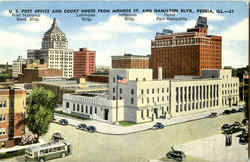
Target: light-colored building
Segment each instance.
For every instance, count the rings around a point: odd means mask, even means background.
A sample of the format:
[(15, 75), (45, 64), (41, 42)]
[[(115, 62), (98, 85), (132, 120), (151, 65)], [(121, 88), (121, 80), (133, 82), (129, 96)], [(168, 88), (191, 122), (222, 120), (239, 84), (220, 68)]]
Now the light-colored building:
[[(110, 71), (109, 80), (109, 93), (115, 101), (116, 97), (116, 90), (118, 89), (118, 99), (124, 99), (124, 117), (125, 121), (142, 122), (153, 120), (156, 118), (170, 118), (183, 115), (208, 111), (212, 111), (218, 109), (231, 107), (233, 105), (238, 105), (239, 101), (239, 79), (231, 76), (231, 70), (205, 70), (200, 78), (194, 77), (196, 78), (182, 76), (177, 79), (161, 80), (161, 77), (157, 80), (152, 79), (152, 69), (114, 69)], [(126, 79), (128, 81), (124, 84), (119, 83), (117, 87), (117, 80), (117, 75)]]
[(22, 58), (22, 56), (18, 56), (18, 59), (13, 61), (12, 64), (12, 77), (17, 78), (18, 76), (18, 74), (22, 74), (25, 67), (27, 63), (31, 62), (30, 61), (26, 59)]
[(60, 69), (63, 70), (63, 76), (68, 78), (72, 78), (73, 76), (73, 53), (74, 53), (73, 49), (68, 49), (68, 42), (66, 36), (60, 29), (57, 25), (56, 20), (55, 18), (51, 27), (44, 35), (42, 42), (42, 48), (38, 50), (33, 50), (29, 49), (27, 54), (27, 58), (30, 59), (38, 59), (42, 61), (42, 63), (48, 64), (48, 68), (56, 69)]
[(79, 93), (77, 94), (64, 94), (63, 97), (63, 111), (70, 114), (82, 117), (98, 120), (110, 122), (116, 122), (118, 118), (118, 121), (123, 121), (124, 119), (124, 105), (123, 100), (118, 100), (116, 104), (116, 101), (111, 99), (107, 96), (99, 94), (96, 94)]
[[(87, 114), (85, 109), (90, 106), (95, 107), (101, 112), (97, 119), (91, 115), (91, 118), (99, 120), (107, 120), (100, 105), (107, 106), (113, 99), (111, 109), (104, 111), (112, 112), (107, 115), (112, 115), (107, 118), (112, 122), (116, 121), (116, 117), (118, 116), (119, 120), (129, 121), (139, 123), (153, 121), (158, 118), (162, 118), (167, 119), (179, 116), (187, 115), (204, 112), (212, 112), (221, 109), (226, 109), (239, 104), (239, 79), (235, 77), (232, 77), (232, 73), (230, 69), (210, 70), (206, 70), (202, 72), (202, 76), (176, 76), (174, 79), (162, 80), (162, 76), (160, 73), (157, 80), (153, 79), (152, 69), (112, 69), (109, 74), (109, 82), (107, 98), (103, 100), (103, 96), (87, 94), (83, 95), (71, 94), (64, 95), (63, 102), (63, 108), (65, 112), (77, 115), (77, 114), (92, 115), (94, 114)], [(116, 101), (124, 103), (118, 106), (121, 110), (118, 114), (114, 113), (116, 105)], [(125, 80), (124, 84), (117, 82), (117, 78)], [(81, 105), (83, 105), (83, 110), (81, 110)], [(157, 71), (161, 72), (161, 68)]]

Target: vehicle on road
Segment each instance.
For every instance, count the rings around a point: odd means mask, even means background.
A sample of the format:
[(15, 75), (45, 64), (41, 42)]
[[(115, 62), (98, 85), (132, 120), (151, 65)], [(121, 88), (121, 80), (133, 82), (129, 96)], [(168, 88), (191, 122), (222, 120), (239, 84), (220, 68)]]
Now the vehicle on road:
[(222, 131), (229, 130), (231, 129), (231, 125), (229, 124), (224, 124), (221, 128)]
[(51, 141), (57, 142), (64, 139), (59, 132), (57, 132), (53, 134), (51, 138)]
[(158, 122), (154, 125), (153, 126), (152, 130), (153, 129), (163, 129), (165, 127), (162, 123)]
[(66, 119), (60, 119), (59, 122), (59, 124), (64, 125), (68, 125), (68, 120)]
[(243, 108), (242, 107), (238, 109), (238, 112), (243, 112)]
[(176, 150), (172, 147), (170, 148), (173, 149), (166, 154), (166, 155), (168, 159), (173, 159), (177, 161), (181, 161), (185, 159), (186, 157), (186, 156), (183, 151)]
[(57, 142), (52, 141), (41, 145), (28, 148), (25, 151), (25, 162), (34, 161), (44, 162), (45, 161), (57, 158), (62, 157), (68, 156), (72, 154), (72, 147), (70, 143), (64, 140), (61, 140)]
[(89, 133), (93, 133), (96, 132), (96, 127), (94, 126), (89, 126), (88, 125), (87, 130)]
[(76, 129), (84, 130), (87, 131), (87, 125), (82, 123), (78, 125), (77, 124)]
[(231, 134), (236, 133), (242, 131), (241, 124), (240, 123), (236, 121), (235, 123), (234, 121), (234, 123), (230, 125), (231, 124), (224, 124), (221, 128), (221, 129), (223, 132), (223, 134)]
[(212, 113), (208, 115), (210, 116), (207, 117), (212, 118), (213, 118), (217, 117), (217, 113), (215, 112)]
[(244, 145), (248, 144), (248, 132), (247, 134), (243, 134), (239, 139), (239, 144)]
[(241, 123), (245, 126), (248, 125), (248, 119), (243, 119)]
[(225, 115), (231, 114), (231, 111), (229, 110), (224, 110), (222, 114)]
[(232, 109), (231, 112), (232, 113), (236, 113), (238, 111), (236, 109)]

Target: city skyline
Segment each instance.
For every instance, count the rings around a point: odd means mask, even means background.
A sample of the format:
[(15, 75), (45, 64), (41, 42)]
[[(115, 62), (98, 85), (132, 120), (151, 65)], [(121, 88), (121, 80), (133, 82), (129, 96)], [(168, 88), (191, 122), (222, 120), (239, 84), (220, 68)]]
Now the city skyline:
[[(8, 12), (9, 9), (16, 9), (18, 4), (18, 9), (30, 8), (37, 9), (69, 9), (76, 8), (83, 9), (92, 8), (115, 9), (120, 8), (119, 2), (108, 2), (110, 3), (100, 2), (93, 3), (87, 2), (68, 2), (67, 4), (58, 2), (41, 2), (32, 3), (4, 2), (0, 11), (1, 23), (0, 32), (2, 36), (0, 39), (1, 43), (0, 47), (1, 59), (0, 63), (5, 65), (7, 61), (10, 63), (20, 55), (26, 58), (27, 54), (27, 49), (37, 49), (41, 48), (41, 40), (45, 31), (47, 31), (55, 18), (59, 21), (59, 26), (66, 35), (69, 42), (69, 48), (76, 50), (85, 47), (96, 52), (96, 61), (97, 65), (111, 66), (111, 56), (116, 55), (122, 55), (125, 53), (130, 53), (138, 55), (146, 55), (151, 54), (151, 40), (153, 40), (156, 32), (160, 32), (165, 28), (174, 30), (174, 32), (185, 32), (187, 28), (193, 28), (199, 15), (208, 17), (208, 34), (218, 35), (222, 36), (222, 66), (242, 67), (248, 65), (248, 9), (246, 3), (242, 2), (201, 2), (184, 3), (180, 6), (178, 3), (170, 2), (160, 2), (154, 3), (150, 2), (143, 4), (139, 2), (134, 3), (130, 2), (124, 2), (123, 8), (136, 8), (143, 9), (168, 8), (186, 9), (190, 8), (194, 10), (199, 9), (201, 3), (205, 4), (206, 8), (213, 9), (233, 9), (235, 13), (217, 14), (181, 13), (177, 13), (177, 17), (186, 17), (188, 21), (156, 21), (156, 17), (163, 15), (156, 13), (139, 13), (134, 17), (135, 21), (125, 21), (122, 17), (112, 13), (106, 14), (101, 14), (96, 12), (96, 17), (93, 18), (93, 21), (81, 21), (81, 18), (75, 16), (75, 14), (52, 14), (42, 15), (39, 22), (28, 22), (16, 21), (15, 17), (11, 17)], [(80, 7), (79, 4), (85, 4)], [(161, 7), (165, 5), (167, 7)], [(51, 5), (53, 3), (56, 5)]]

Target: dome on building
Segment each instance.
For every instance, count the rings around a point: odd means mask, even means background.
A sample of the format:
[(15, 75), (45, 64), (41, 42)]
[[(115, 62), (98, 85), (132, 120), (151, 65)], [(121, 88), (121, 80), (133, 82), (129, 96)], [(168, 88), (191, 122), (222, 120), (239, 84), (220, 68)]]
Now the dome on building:
[(57, 25), (56, 18), (54, 18), (53, 21), (53, 23), (50, 29), (46, 32), (45, 31), (45, 35), (54, 33), (55, 34), (64, 34)]
[(57, 48), (57, 49), (66, 48), (68, 47), (68, 42), (66, 36), (61, 30), (58, 26), (55, 18), (54, 17), (53, 23), (49, 30), (46, 32), (45, 32), (42, 43), (42, 49)]

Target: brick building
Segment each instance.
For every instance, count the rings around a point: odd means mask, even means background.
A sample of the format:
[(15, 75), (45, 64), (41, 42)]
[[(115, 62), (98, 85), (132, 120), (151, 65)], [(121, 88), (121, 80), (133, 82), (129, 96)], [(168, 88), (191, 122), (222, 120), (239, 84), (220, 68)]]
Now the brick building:
[(148, 68), (150, 67), (150, 56), (133, 55), (131, 54), (124, 54), (124, 56), (112, 56), (112, 68), (124, 68), (129, 69), (133, 68), (137, 69)]
[(24, 89), (13, 88), (13, 85), (6, 85), (6, 83), (2, 83), (1, 85), (0, 83), (0, 148), (9, 147), (13, 146), (19, 143), (22, 135), (24, 135), (25, 131), (24, 119), (25, 115), (26, 99), (26, 93)]
[(41, 81), (43, 77), (62, 77), (63, 75), (63, 71), (59, 69), (49, 69), (46, 64), (40, 64), (35, 63), (31, 64), (27, 64), (27, 68), (24, 69), (22, 78), (21, 80), (25, 83), (30, 83), (36, 81)]
[(153, 76), (153, 77), (158, 79), (158, 71), (159, 67), (162, 67), (162, 72), (163, 78), (171, 78), (177, 75), (201, 75), (201, 70), (216, 69), (221, 69), (222, 61), (222, 47), (221, 49), (222, 41), (222, 37), (213, 35), (207, 35), (208, 30), (207, 19), (208, 18), (199, 16), (195, 28), (187, 29), (187, 32), (177, 33), (172, 33), (174, 32), (165, 28), (162, 33), (156, 33), (155, 40), (152, 40), (151, 45)]
[(96, 51), (90, 51), (86, 49), (88, 48), (80, 48), (80, 50), (78, 51), (74, 51), (74, 76), (75, 78), (86, 77), (91, 74), (95, 72), (96, 58)]

